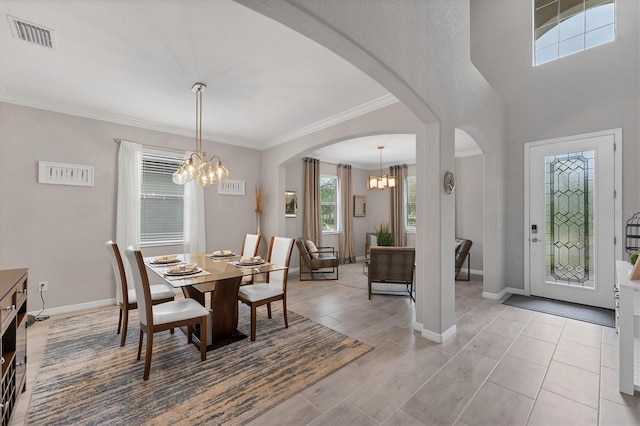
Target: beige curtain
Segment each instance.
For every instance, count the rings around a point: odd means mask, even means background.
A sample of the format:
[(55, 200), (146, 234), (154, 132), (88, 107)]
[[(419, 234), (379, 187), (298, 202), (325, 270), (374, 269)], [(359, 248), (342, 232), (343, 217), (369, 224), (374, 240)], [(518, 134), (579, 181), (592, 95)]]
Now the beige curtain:
[(303, 231), (303, 239), (313, 241), (318, 246), (322, 246), (321, 211), (320, 180), (320, 165), (319, 160), (311, 158), (304, 158), (305, 179), (304, 194)]
[(405, 195), (405, 183), (408, 172), (408, 166), (404, 163), (403, 165), (390, 166), (390, 174), (396, 177), (397, 186), (391, 189), (391, 221), (390, 226), (395, 239), (395, 246), (407, 246), (404, 215)]
[(338, 247), (339, 261), (341, 264), (348, 263), (356, 263), (353, 223), (353, 195), (351, 169), (351, 165), (343, 164), (338, 164), (337, 169), (338, 192), (340, 195), (339, 205), (340, 213), (339, 228)]

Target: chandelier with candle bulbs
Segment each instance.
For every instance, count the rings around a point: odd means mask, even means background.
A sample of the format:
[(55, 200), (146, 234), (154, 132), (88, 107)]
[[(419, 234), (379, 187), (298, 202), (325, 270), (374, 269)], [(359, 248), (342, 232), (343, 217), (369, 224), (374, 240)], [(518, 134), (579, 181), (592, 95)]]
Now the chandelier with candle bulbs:
[[(177, 184), (182, 185), (194, 180), (202, 187), (207, 187), (213, 184), (227, 180), (229, 172), (222, 164), (220, 157), (215, 155), (208, 159), (206, 157), (206, 153), (202, 151), (202, 93), (206, 90), (206, 85), (202, 83), (195, 83), (191, 89), (196, 95), (196, 149), (189, 157), (173, 174), (173, 182)], [(214, 159), (217, 159), (215, 167), (213, 164)]]

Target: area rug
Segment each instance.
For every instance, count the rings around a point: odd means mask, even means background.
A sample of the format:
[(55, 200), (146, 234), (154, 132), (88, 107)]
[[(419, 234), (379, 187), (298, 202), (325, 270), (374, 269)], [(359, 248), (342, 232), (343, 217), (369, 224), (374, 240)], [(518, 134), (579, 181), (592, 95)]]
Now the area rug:
[[(27, 424), (35, 425), (54, 424), (80, 425), (85, 424), (244, 424), (369, 351), (371, 347), (289, 311), (289, 328), (285, 330), (281, 311), (275, 308), (270, 321), (264, 312), (258, 317), (256, 342), (245, 340), (208, 352), (206, 361), (200, 362), (198, 348), (186, 342), (186, 336), (180, 330), (171, 335), (168, 331), (155, 334), (150, 379), (143, 382), (144, 358), (136, 362), (137, 344), (139, 333), (137, 313), (133, 311), (125, 347), (119, 347), (119, 338), (116, 334), (118, 310), (109, 310), (55, 320), (51, 326), (43, 358), (27, 415)], [(240, 312), (239, 325), (250, 325), (248, 309)]]
[(504, 304), (526, 309), (550, 314), (596, 324), (613, 328), (615, 325), (614, 310), (593, 307), (561, 301), (537, 297), (532, 297), (513, 294), (502, 303)]

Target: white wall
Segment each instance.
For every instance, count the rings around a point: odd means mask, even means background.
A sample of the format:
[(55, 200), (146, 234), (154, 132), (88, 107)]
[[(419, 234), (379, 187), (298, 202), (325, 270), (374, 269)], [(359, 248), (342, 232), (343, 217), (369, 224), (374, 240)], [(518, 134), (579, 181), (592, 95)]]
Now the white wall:
[(456, 158), (456, 167), (455, 171), (456, 181), (455, 193), (456, 207), (456, 237), (472, 240), (470, 268), (477, 271), (483, 271), (483, 231), (484, 209), (484, 160), (482, 155), (471, 156)]
[[(506, 168), (505, 180), (508, 209), (506, 219), (507, 281), (512, 288), (524, 288), (524, 222), (523, 176), (524, 143), (617, 128), (623, 128), (623, 180), (622, 197), (623, 211), (617, 213), (622, 225), (634, 211), (640, 210), (640, 166), (640, 61), (640, 3), (636, 0), (616, 0), (616, 40), (536, 67), (532, 67), (531, 26), (532, 9), (530, 1), (511, 1), (489, 0), (481, 2), (471, 2), (471, 57), (473, 62), (507, 102), (508, 141), (505, 160)], [(509, 17), (499, 20), (500, 24), (496, 26), (496, 17)]]
[[(49, 291), (44, 294), (47, 308), (95, 302), (115, 298), (113, 273), (103, 245), (106, 240), (115, 239), (115, 223), (118, 144), (114, 143), (114, 137), (146, 144), (185, 150), (193, 149), (195, 141), (190, 138), (4, 103), (0, 103), (0, 269), (29, 267), (29, 311), (40, 310), (41, 302), (36, 291), (38, 281), (49, 281)], [(255, 232), (254, 189), (260, 168), (260, 151), (203, 141), (208, 152), (220, 155), (230, 172), (230, 179), (246, 180), (247, 196), (220, 196), (214, 186), (205, 190), (207, 242), (208, 249), (226, 248), (240, 250), (244, 233)], [(37, 184), (37, 164), (39, 160), (66, 163), (93, 165), (95, 169), (95, 187), (86, 187)], [(181, 251), (182, 247), (143, 248), (144, 255)]]

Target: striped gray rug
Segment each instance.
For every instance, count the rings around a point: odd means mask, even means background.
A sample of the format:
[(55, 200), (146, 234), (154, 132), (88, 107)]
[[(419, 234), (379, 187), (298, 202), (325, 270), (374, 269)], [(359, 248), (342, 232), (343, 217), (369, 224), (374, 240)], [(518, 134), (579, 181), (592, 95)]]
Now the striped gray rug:
[[(120, 348), (117, 333), (118, 310), (108, 310), (56, 320), (51, 326), (43, 358), (27, 415), (27, 424), (74, 424), (241, 424), (245, 423), (371, 350), (371, 347), (289, 311), (289, 328), (285, 330), (281, 312), (275, 308), (272, 321), (266, 318), (266, 312), (260, 312), (257, 327), (258, 333), (256, 343), (247, 339), (207, 353), (207, 361), (200, 362), (198, 348), (186, 343), (186, 336), (178, 330), (173, 336), (166, 332), (155, 334), (150, 380), (142, 381), (144, 360), (136, 361), (137, 342), (139, 333), (137, 314), (131, 315), (126, 347)], [(248, 311), (240, 312), (239, 324), (248, 330), (249, 320)]]

